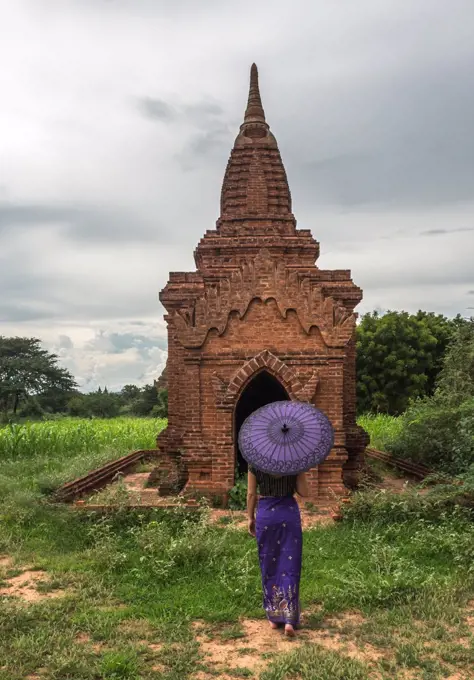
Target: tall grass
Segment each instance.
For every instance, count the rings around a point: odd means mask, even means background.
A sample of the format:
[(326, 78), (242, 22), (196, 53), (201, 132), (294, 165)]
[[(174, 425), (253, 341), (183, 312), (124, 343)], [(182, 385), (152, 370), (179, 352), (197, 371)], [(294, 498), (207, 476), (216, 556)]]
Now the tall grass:
[(389, 451), (392, 443), (400, 434), (403, 426), (401, 417), (397, 417), (384, 414), (369, 414), (362, 415), (358, 419), (358, 424), (366, 430), (370, 437), (370, 446), (383, 451)]
[(154, 448), (156, 444), (156, 436), (166, 425), (166, 420), (158, 419), (124, 418), (111, 419), (83, 419), (69, 418), (58, 421), (50, 421), (8, 425), (0, 429), (0, 495), (7, 496), (17, 492), (46, 491), (51, 490), (61, 484), (84, 474), (106, 462), (120, 457), (134, 450)]

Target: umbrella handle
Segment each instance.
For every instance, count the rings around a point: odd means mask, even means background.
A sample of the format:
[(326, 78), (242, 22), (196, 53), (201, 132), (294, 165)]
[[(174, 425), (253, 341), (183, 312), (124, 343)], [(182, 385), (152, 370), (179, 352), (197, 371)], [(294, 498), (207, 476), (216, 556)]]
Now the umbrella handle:
[(287, 427), (286, 422), (281, 429), (282, 433), (286, 434), (289, 430), (288, 425)]

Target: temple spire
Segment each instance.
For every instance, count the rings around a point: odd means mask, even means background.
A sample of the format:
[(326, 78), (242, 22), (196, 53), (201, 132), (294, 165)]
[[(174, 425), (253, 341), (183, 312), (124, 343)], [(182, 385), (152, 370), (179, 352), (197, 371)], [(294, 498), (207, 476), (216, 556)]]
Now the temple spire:
[(285, 171), (275, 138), (266, 122), (259, 89), (257, 65), (252, 64), (250, 75), (250, 84), (248, 100), (244, 121), (241, 125), (225, 173), (221, 195), (221, 213), (217, 229), (223, 229), (227, 223), (231, 231), (238, 225), (241, 231), (251, 224), (254, 230), (258, 221), (263, 223), (262, 229), (268, 228), (269, 221), (274, 220), (278, 228), (295, 230), (295, 220), (291, 210), (291, 196)]
[(264, 110), (262, 104), (259, 88), (257, 67), (254, 62), (251, 67), (250, 78), (250, 84), (248, 101), (244, 119), (244, 124), (253, 123), (266, 123)]

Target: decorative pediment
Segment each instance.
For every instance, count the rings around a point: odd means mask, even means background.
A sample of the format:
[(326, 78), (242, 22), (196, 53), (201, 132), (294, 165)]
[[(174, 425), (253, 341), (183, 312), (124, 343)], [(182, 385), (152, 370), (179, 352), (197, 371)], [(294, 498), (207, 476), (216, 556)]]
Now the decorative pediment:
[(244, 363), (234, 374), (228, 384), (214, 372), (212, 382), (218, 407), (233, 407), (243, 388), (252, 378), (256, 374), (263, 370), (267, 371), (277, 378), (286, 390), (291, 400), (311, 402), (315, 394), (320, 379), (316, 371), (306, 380), (302, 379), (294, 368), (289, 366), (266, 349)]
[(254, 259), (246, 261), (238, 270), (234, 270), (230, 276), (222, 279), (218, 283), (207, 284), (203, 296), (196, 300), (192, 310), (174, 311), (173, 318), (179, 340), (185, 347), (194, 348), (202, 346), (210, 330), (215, 329), (220, 336), (225, 332), (230, 312), (237, 312), (242, 319), (253, 299), (258, 299), (264, 302), (274, 298), (282, 317), (286, 318), (288, 310), (294, 310), (305, 332), (309, 334), (312, 327), (317, 327), (328, 347), (344, 347), (352, 336), (355, 325), (355, 315), (333, 299), (323, 295), (321, 286), (311, 281), (310, 276), (292, 271), (281, 261), (273, 259), (267, 250), (261, 250)]

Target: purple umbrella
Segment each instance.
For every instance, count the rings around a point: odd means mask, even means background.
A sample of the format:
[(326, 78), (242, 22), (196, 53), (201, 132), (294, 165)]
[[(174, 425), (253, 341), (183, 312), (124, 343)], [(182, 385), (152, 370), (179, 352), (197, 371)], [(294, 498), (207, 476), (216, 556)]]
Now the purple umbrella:
[(334, 440), (333, 427), (325, 414), (311, 404), (293, 401), (278, 401), (259, 408), (246, 419), (239, 433), (239, 445), (242, 455), (249, 464), (262, 471), (271, 474), (294, 475), (307, 470), (321, 463), (330, 453)]

